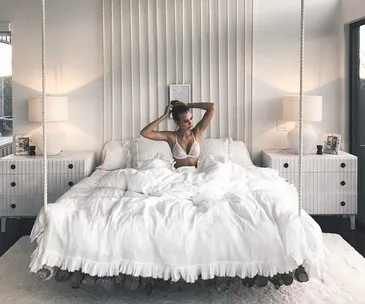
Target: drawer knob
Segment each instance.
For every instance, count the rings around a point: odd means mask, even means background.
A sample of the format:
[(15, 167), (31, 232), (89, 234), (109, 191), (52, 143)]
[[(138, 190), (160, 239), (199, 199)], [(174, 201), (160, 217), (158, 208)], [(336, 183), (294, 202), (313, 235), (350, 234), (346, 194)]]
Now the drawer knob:
[(11, 182), (11, 186), (14, 187), (16, 186), (16, 183), (15, 182)]
[(12, 167), (10, 168), (14, 170), (16, 167), (17, 166), (13, 164), (9, 167)]
[(73, 164), (69, 164), (68, 167), (69, 169), (73, 169)]
[(14, 204), (11, 204), (11, 208), (14, 209), (16, 208), (16, 204), (12, 203)]
[(74, 185), (74, 184), (71, 180), (68, 184), (70, 187)]
[(340, 185), (341, 183), (341, 186), (345, 186), (346, 184), (346, 182), (345, 181), (341, 181)]
[(288, 163), (284, 163), (283, 167), (284, 165), (284, 168), (288, 168), (289, 166), (289, 164)]
[(341, 168), (345, 168), (346, 166), (346, 164), (345, 163), (341, 163)]
[(339, 204), (342, 206), (345, 206), (346, 205), (345, 201), (343, 201)]

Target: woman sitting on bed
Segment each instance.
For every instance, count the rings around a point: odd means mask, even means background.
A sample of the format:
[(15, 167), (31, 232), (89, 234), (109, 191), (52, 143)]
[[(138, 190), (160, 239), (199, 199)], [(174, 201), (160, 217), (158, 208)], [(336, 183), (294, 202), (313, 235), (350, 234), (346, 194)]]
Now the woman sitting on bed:
[[(166, 141), (169, 145), (172, 151), (172, 154), (176, 162), (175, 165), (176, 168), (183, 166), (197, 166), (197, 162), (200, 154), (200, 145), (203, 133), (210, 123), (214, 113), (214, 103), (190, 103), (186, 104), (176, 100), (171, 102), (171, 104), (167, 106), (163, 115), (143, 128), (140, 133), (144, 137), (153, 140)], [(162, 121), (168, 117), (171, 112), (172, 116), (177, 126), (175, 131), (156, 131), (154, 130)], [(201, 120), (193, 128), (193, 117), (190, 108), (198, 108), (206, 111)]]

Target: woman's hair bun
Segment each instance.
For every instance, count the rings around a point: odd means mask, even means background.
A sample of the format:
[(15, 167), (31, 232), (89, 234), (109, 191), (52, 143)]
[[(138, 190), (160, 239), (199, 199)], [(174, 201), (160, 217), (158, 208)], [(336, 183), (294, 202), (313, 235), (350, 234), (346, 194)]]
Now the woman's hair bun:
[(179, 122), (179, 116), (181, 113), (185, 113), (191, 110), (190, 109), (186, 104), (185, 104), (177, 100), (173, 100), (172, 102), (171, 100), (171, 105), (173, 106), (171, 112), (172, 116), (174, 120), (174, 121)]

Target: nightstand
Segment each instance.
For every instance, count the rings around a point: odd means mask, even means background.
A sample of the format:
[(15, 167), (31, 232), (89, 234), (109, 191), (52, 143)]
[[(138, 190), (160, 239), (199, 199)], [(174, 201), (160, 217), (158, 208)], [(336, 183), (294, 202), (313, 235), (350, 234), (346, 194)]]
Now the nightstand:
[[(351, 229), (355, 230), (355, 216), (357, 213), (357, 157), (346, 152), (340, 151), (338, 155), (322, 154), (324, 155), (311, 154), (303, 156), (303, 209), (308, 213), (312, 215), (350, 215)], [(295, 185), (298, 190), (299, 182), (299, 155), (293, 153), (289, 150), (265, 150), (263, 153), (263, 166), (272, 168), (278, 171), (280, 176), (284, 178), (290, 183)]]
[[(43, 206), (43, 156), (16, 156), (12, 154), (0, 159), (0, 207), (1, 231), (5, 231), (5, 222), (7, 217), (36, 217)], [(63, 152), (55, 156), (48, 156), (47, 164), (48, 166), (48, 202), (53, 203), (71, 187), (92, 173), (95, 168), (95, 152)]]

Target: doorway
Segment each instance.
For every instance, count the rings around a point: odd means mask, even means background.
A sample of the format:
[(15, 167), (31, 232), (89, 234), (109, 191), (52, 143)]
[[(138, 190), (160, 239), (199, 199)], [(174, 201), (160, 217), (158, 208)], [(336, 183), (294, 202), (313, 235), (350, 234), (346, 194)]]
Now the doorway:
[(365, 19), (364, 19), (351, 24), (350, 25), (350, 44), (349, 48), (350, 52), (350, 131), (350, 152), (358, 157), (358, 217), (361, 222), (365, 223), (365, 188), (360, 186), (365, 184)]

